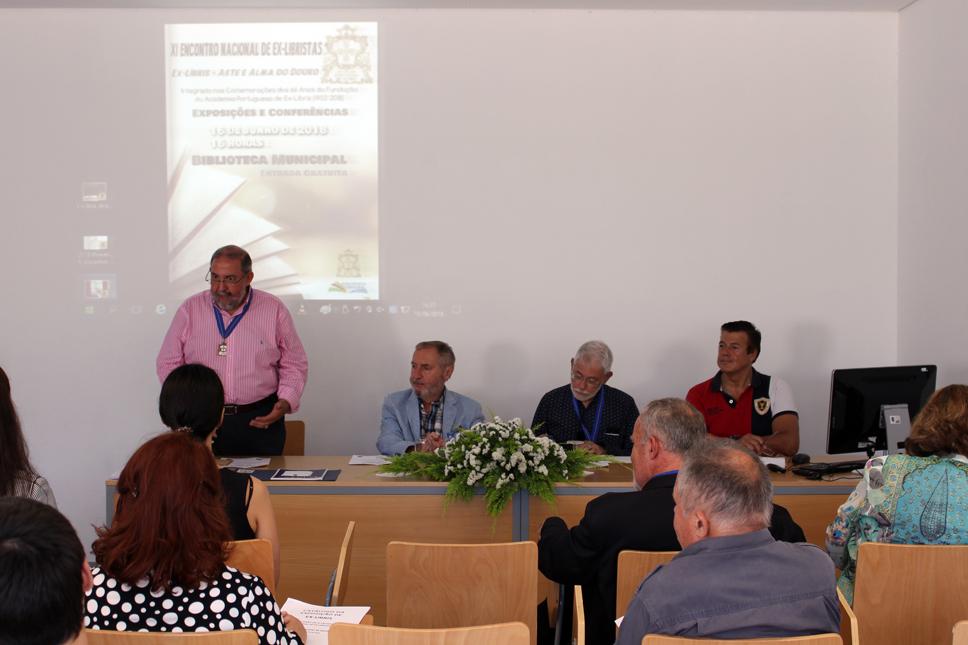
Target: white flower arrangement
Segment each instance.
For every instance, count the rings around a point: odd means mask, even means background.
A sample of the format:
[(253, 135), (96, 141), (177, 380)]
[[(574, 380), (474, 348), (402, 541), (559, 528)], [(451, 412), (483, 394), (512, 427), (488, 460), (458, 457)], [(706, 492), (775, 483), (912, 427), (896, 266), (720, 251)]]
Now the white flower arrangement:
[(405, 453), (391, 458), (389, 463), (381, 467), (382, 472), (404, 473), (439, 481), (449, 481), (446, 498), (469, 500), (479, 486), (484, 488), (487, 511), (493, 516), (499, 515), (518, 490), (526, 490), (552, 504), (554, 500), (554, 483), (581, 480), (586, 469), (601, 458), (579, 449), (567, 451), (547, 436), (536, 436), (533, 430), (523, 426), (519, 418), (504, 421), (496, 416), (492, 421), (479, 423), (460, 431), (443, 447), (432, 453)]

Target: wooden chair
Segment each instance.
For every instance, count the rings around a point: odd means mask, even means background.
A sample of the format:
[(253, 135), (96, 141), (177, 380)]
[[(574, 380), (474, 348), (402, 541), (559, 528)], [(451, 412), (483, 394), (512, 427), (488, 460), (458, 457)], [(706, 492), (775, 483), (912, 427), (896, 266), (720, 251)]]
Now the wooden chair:
[[(565, 616), (561, 611), (565, 601), (565, 595), (571, 592), (571, 587), (552, 581), (539, 572), (538, 579), (538, 591), (537, 604), (547, 603), (549, 627), (553, 629), (556, 635), (561, 632), (565, 620), (571, 618)], [(539, 614), (539, 620), (543, 617)]]
[(345, 603), (346, 589), (348, 582), (349, 560), (352, 548), (352, 543), (355, 527), (355, 521), (350, 521), (343, 539), (336, 567), (331, 576), (324, 603), (327, 606), (339, 606)]
[(286, 436), (282, 454), (284, 456), (301, 456), (305, 455), (305, 425), (304, 421), (298, 420), (287, 420), (285, 423)]
[(534, 541), (488, 544), (423, 544), (392, 541), (387, 545), (387, 625), (394, 627), (421, 628), (439, 628), (462, 627), (519, 621), (527, 625), (532, 645), (536, 644), (537, 546)]
[(580, 585), (574, 585), (574, 610), (573, 633), (573, 641), (574, 645), (585, 645), (585, 618), (583, 604), (583, 595)]
[(860, 641), (866, 645), (896, 645), (903, 644), (932, 645), (948, 645), (952, 638), (952, 630), (957, 622), (968, 617), (968, 546), (883, 544), (869, 542), (861, 545), (859, 549), (852, 610), (857, 619)]
[(697, 639), (651, 634), (644, 637), (642, 641), (642, 645), (763, 645), (842, 645), (840, 634), (831, 634), (778, 638), (727, 640), (713, 639)]
[(275, 595), (275, 583), (272, 544), (267, 538), (247, 540), (229, 542), (230, 548), (226, 564), (244, 572), (259, 576), (268, 589)]
[(341, 623), (334, 624), (330, 627), (328, 639), (329, 645), (528, 645), (530, 641), (528, 626), (519, 622), (480, 626), (436, 629), (413, 629), (386, 627), (379, 627)]
[(88, 645), (259, 645), (259, 639), (256, 632), (249, 629), (217, 632), (177, 633), (143, 632), (121, 632), (102, 630), (85, 629)]
[(953, 641), (952, 645), (968, 645), (968, 620), (962, 620), (955, 624), (953, 631)]
[(616, 610), (616, 617), (623, 616), (627, 607), (642, 581), (649, 574), (658, 566), (668, 562), (679, 552), (675, 551), (646, 551), (624, 550), (619, 553), (617, 561)]
[(838, 587), (837, 594), (841, 612), (840, 634), (845, 645), (859, 645), (859, 639), (857, 619), (850, 605)]

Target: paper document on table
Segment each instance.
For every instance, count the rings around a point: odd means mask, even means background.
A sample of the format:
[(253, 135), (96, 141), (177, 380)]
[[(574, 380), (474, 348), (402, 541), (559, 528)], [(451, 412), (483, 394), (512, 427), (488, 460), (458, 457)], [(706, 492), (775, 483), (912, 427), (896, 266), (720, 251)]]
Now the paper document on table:
[(238, 458), (230, 459), (228, 464), (226, 464), (228, 467), (252, 469), (262, 466), (268, 465), (271, 460), (267, 457), (254, 457), (252, 458)]
[(314, 469), (308, 470), (286, 469), (279, 468), (275, 472), (270, 478), (271, 481), (323, 481), (326, 477), (327, 469)]
[(631, 464), (631, 456), (613, 456), (612, 458), (616, 463)]
[(369, 456), (367, 455), (352, 455), (349, 461), (349, 465), (374, 465), (379, 466), (388, 463), (388, 458), (382, 455)]
[(762, 463), (766, 466), (768, 466), (772, 464), (785, 469), (786, 467), (786, 459), (783, 457), (769, 457), (761, 456), (760, 459)]
[(282, 607), (282, 610), (294, 616), (300, 620), (306, 629), (308, 637), (305, 645), (328, 645), (328, 632), (330, 625), (336, 622), (359, 624), (365, 615), (370, 611), (371, 607), (352, 607), (348, 606), (330, 607), (315, 605), (289, 598)]

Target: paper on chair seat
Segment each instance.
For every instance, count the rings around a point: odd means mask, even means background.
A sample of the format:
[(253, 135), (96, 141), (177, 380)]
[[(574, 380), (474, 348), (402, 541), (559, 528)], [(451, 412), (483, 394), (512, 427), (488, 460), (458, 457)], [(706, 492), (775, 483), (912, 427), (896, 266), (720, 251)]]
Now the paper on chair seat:
[(281, 609), (299, 619), (306, 629), (308, 637), (306, 645), (328, 645), (328, 633), (330, 625), (337, 622), (359, 624), (365, 615), (370, 611), (371, 607), (353, 607), (347, 606), (329, 607), (310, 604), (289, 597)]

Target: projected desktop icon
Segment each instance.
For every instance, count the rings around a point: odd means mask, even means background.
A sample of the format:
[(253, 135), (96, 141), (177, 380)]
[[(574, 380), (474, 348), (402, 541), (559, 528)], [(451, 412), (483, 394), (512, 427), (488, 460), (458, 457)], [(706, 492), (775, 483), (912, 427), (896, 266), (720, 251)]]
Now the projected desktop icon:
[(161, 315), (165, 314), (167, 312), (167, 308), (165, 304), (160, 304), (155, 307), (155, 310), (156, 314)]
[(107, 201), (107, 182), (82, 182), (81, 187), (81, 198), (83, 202), (92, 203), (103, 202)]
[(332, 311), (332, 306), (328, 304), (326, 304), (321, 306), (319, 310), (321, 314), (327, 315), (331, 313)]
[(393, 315), (397, 314), (399, 309), (397, 305), (389, 305), (388, 308), (388, 313), (392, 315)]
[(91, 277), (84, 280), (84, 298), (91, 300), (98, 300), (113, 299), (117, 297), (115, 281), (113, 276), (100, 276), (96, 277)]
[(85, 235), (83, 238), (83, 249), (86, 251), (106, 251), (109, 247), (109, 239), (107, 235)]

